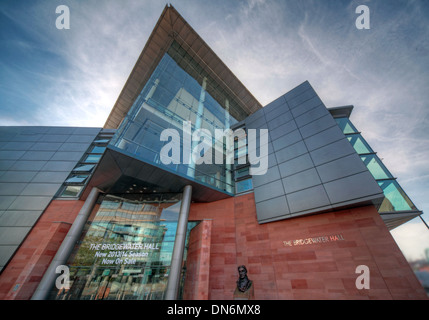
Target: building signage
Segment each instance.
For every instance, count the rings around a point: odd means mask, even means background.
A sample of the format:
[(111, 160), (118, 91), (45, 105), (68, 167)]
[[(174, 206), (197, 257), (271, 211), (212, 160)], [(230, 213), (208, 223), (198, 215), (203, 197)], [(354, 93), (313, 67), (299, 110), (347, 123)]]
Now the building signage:
[(89, 251), (94, 251), (94, 258), (102, 258), (101, 264), (135, 264), (138, 258), (143, 258), (148, 257), (150, 250), (159, 251), (158, 243), (135, 243), (113, 244), (106, 243), (100, 244), (101, 243), (95, 244), (91, 243), (89, 247)]
[(334, 235), (331, 235), (315, 237), (308, 237), (310, 238), (291, 240), (283, 241), (283, 245), (287, 247), (316, 244), (332, 242), (343, 241), (345, 240), (342, 234), (338, 234)]

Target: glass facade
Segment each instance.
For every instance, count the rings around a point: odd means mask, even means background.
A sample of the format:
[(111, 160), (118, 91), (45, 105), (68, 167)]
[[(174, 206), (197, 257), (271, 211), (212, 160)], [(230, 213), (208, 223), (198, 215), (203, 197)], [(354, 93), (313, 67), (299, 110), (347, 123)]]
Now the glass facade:
[[(55, 290), (52, 294), (52, 298), (62, 300), (154, 300), (163, 299), (168, 279), (177, 226), (181, 194), (148, 194), (138, 195), (128, 194), (126, 195), (106, 195), (88, 220), (80, 241), (69, 259), (68, 264), (70, 272), (70, 290)], [(188, 222), (187, 239), (191, 230), (198, 222)], [(186, 261), (186, 249), (183, 260)], [(182, 276), (182, 285), (184, 278), (184, 270)]]
[(376, 180), (383, 191), (385, 197), (379, 209), (380, 214), (381, 213), (404, 211), (416, 211), (417, 209), (389, 171), (368, 144), (348, 118), (335, 118), (336, 122), (343, 131), (347, 138), (361, 158), (365, 165)]
[[(219, 144), (215, 141), (215, 129), (226, 130), (238, 121), (230, 115), (229, 110), (234, 107), (234, 100), (219, 89), (217, 85), (175, 42), (174, 43), (161, 60), (120, 126), (109, 147), (115, 148), (119, 151), (166, 170), (228, 193), (233, 193), (234, 185), (232, 166), (225, 161), (225, 143)], [(224, 161), (220, 164), (215, 159), (215, 151), (212, 150), (211, 163), (195, 164), (190, 155), (191, 150), (195, 150), (200, 141), (193, 141), (191, 146), (186, 147), (184, 142), (185, 136), (183, 124), (189, 120), (191, 124), (191, 132), (206, 130), (211, 136), (203, 135), (202, 141), (222, 153)], [(164, 164), (160, 156), (161, 149), (168, 144), (172, 144), (181, 151), (177, 163)], [(180, 137), (175, 141), (171, 138), (167, 141), (161, 141), (161, 133), (166, 129), (175, 130)], [(204, 157), (205, 150), (200, 150), (200, 156)]]

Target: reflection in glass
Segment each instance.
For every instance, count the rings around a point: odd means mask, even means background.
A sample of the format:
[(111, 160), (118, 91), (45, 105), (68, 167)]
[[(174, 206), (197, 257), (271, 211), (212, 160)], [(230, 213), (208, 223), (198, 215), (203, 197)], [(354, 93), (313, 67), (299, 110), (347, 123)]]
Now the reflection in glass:
[(378, 183), (384, 192), (385, 198), (378, 212), (406, 211), (415, 210), (417, 209), (399, 185), (395, 180), (386, 180), (384, 181), (378, 181)]
[(60, 197), (77, 197), (82, 189), (84, 187), (82, 186), (66, 186), (63, 190), (60, 195)]
[(338, 125), (342, 130), (344, 134), (348, 134), (355, 133), (359, 132), (357, 130), (348, 118), (335, 118), (336, 121)]
[[(54, 290), (51, 298), (65, 300), (156, 300), (163, 299), (168, 279), (177, 226), (177, 221), (181, 202), (177, 194), (158, 195), (154, 194), (148, 194), (123, 196), (109, 195), (105, 196), (98, 208), (91, 216), (88, 221), (79, 243), (75, 248), (69, 260), (70, 276), (71, 285), (69, 290)], [(190, 230), (198, 223), (189, 221), (187, 242)], [(187, 260), (185, 251), (184, 260)]]
[[(191, 147), (185, 148), (184, 144), (183, 123), (190, 120), (192, 133), (199, 129), (206, 129), (212, 136), (211, 146), (216, 147), (215, 134), (215, 129), (227, 129), (238, 121), (228, 112), (236, 104), (227, 94), (219, 89), (217, 84), (206, 75), (197, 74), (198, 65), (187, 55), (186, 60), (180, 55), (181, 49), (177, 44), (173, 44), (169, 51), (164, 55), (111, 141), (111, 145), (127, 153), (144, 161), (183, 176), (207, 184), (211, 187), (232, 193), (234, 183), (230, 177), (232, 177), (231, 168), (223, 162), (222, 164), (216, 164), (212, 156), (212, 163), (197, 165), (184, 159), (184, 154), (189, 155), (198, 142), (193, 142)], [(175, 129), (181, 135), (177, 145), (180, 149), (180, 164), (165, 165), (160, 158), (160, 151), (168, 143), (173, 141), (161, 141), (160, 137), (163, 129)], [(224, 154), (224, 150), (218, 150)]]
[(360, 134), (353, 134), (351, 135), (347, 135), (347, 138), (350, 142), (358, 154), (362, 154), (373, 153), (373, 151), (363, 138), (362, 138)]
[(237, 182), (236, 183), (236, 193), (239, 193), (251, 190), (253, 189), (252, 180), (253, 179), (246, 179), (248, 180), (244, 180)]
[(386, 179), (393, 178), (389, 172), (384, 166), (377, 156), (373, 154), (369, 154), (371, 155), (362, 155), (361, 158), (364, 163), (367, 167), (375, 179)]

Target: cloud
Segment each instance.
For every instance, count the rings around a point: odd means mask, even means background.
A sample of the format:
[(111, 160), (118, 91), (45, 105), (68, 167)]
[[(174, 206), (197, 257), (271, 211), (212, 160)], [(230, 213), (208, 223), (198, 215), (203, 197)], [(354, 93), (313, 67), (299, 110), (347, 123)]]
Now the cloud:
[(391, 233), (407, 260), (411, 261), (425, 258), (425, 249), (429, 249), (429, 233), (427, 229), (421, 221), (415, 221), (405, 224), (398, 228), (391, 231)]

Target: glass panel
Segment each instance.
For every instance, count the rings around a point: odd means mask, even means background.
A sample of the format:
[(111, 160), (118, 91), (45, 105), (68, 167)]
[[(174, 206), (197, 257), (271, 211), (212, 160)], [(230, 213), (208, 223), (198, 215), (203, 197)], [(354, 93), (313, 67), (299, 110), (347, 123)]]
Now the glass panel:
[(381, 162), (377, 156), (375, 155), (364, 155), (360, 157), (364, 163), (367, 167), (375, 179), (387, 179), (392, 178), (391, 174), (389, 172)]
[(68, 183), (84, 183), (85, 181), (88, 177), (88, 175), (72, 175), (72, 176), (68, 178), (65, 182)]
[(253, 189), (252, 180), (250, 179), (246, 179), (248, 180), (244, 180), (237, 182), (236, 183), (236, 193), (239, 193), (251, 190)]
[(344, 134), (358, 133), (356, 132), (358, 132), (354, 126), (348, 118), (335, 118), (336, 121), (338, 125), (342, 130)]
[(76, 166), (73, 170), (73, 171), (84, 172), (88, 172), (92, 171), (92, 169), (96, 166), (94, 165), (79, 165), (81, 166)]
[(360, 134), (354, 134), (352, 135), (348, 135), (347, 138), (350, 142), (358, 154), (374, 153), (373, 152), (373, 151), (363, 138), (362, 138)]
[(387, 181), (379, 181), (378, 183), (382, 189), (386, 198), (384, 200), (378, 212), (382, 212), (403, 211), (415, 210), (417, 209), (399, 185), (395, 180), (389, 180)]
[(235, 177), (236, 179), (241, 178), (245, 176), (249, 175), (249, 167), (246, 167), (235, 171)]
[[(169, 198), (165, 196), (162, 201), (153, 202), (154, 196), (150, 194), (151, 200), (143, 195), (131, 195), (127, 197), (112, 195), (107, 195), (103, 200), (97, 211), (92, 214), (87, 223), (81, 237), (81, 241), (77, 244), (68, 262), (70, 273), (70, 290), (53, 289), (51, 298), (61, 300), (163, 300), (168, 279), (177, 226), (177, 220), (181, 202), (177, 200), (177, 195), (173, 195)], [(184, 257), (186, 261), (190, 230), (198, 223), (189, 221), (188, 225)], [(182, 274), (185, 277), (185, 269)]]
[(104, 153), (104, 152), (106, 148), (107, 147), (98, 146), (94, 146), (92, 150), (91, 149), (91, 153), (97, 153), (101, 154)]
[(87, 156), (84, 162), (91, 163), (95, 163), (99, 161), (101, 159), (102, 155), (95, 155), (91, 154)]
[(84, 187), (82, 186), (66, 186), (63, 190), (61, 194), (60, 193), (60, 197), (77, 197), (82, 189)]
[[(194, 180), (206, 183), (221, 190), (230, 192), (228, 185), (219, 182), (226, 181), (227, 168), (225, 164), (215, 164), (215, 153), (212, 147), (211, 163), (195, 164), (190, 156), (190, 150), (195, 150), (200, 141), (192, 141), (184, 153), (184, 145), (185, 136), (183, 128), (184, 123), (191, 122), (190, 130), (194, 132), (198, 129), (207, 129), (211, 136), (211, 140), (204, 138), (208, 145), (205, 150), (216, 145), (214, 129), (225, 129), (238, 122), (225, 110), (234, 105), (233, 101), (221, 94), (209, 77), (196, 73), (190, 57), (181, 58), (176, 54), (181, 47), (176, 47), (165, 54), (112, 139), (111, 144), (124, 151), (130, 155), (162, 168), (168, 169)], [(179, 163), (165, 164), (161, 161), (160, 154), (164, 147), (169, 151), (168, 156), (173, 158), (173, 150)], [(171, 129), (178, 133), (177, 137), (168, 137), (168, 141), (160, 139), (161, 133), (166, 129)], [(240, 153), (246, 153), (244, 148)], [(183, 61), (189, 58), (188, 62)]]

